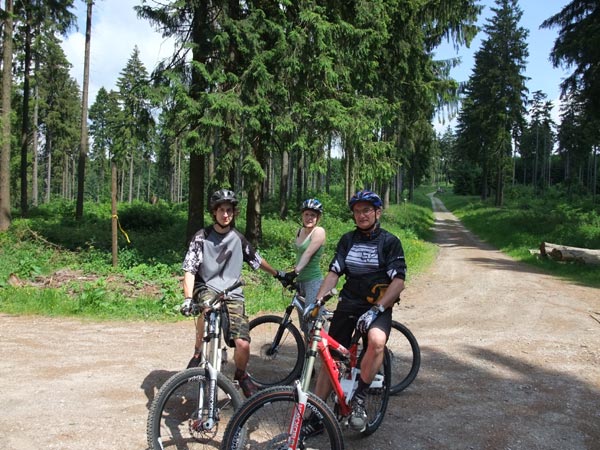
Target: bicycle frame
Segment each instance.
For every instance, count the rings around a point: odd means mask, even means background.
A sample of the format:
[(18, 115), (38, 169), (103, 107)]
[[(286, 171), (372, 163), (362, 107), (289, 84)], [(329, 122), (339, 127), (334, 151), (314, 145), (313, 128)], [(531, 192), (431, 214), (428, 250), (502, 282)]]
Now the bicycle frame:
[[(217, 295), (209, 309), (203, 312), (204, 325), (202, 351), (202, 359), (201, 363), (205, 368), (208, 374), (209, 383), (207, 396), (209, 400), (207, 419), (198, 425), (204, 430), (210, 430), (218, 423), (218, 413), (215, 402), (217, 383), (217, 374), (221, 369), (221, 365), (223, 358), (221, 318), (225, 307), (225, 301), (229, 298), (228, 294), (235, 289), (243, 284), (241, 280)], [(204, 405), (204, 398), (200, 390), (198, 401), (198, 411), (203, 411)], [(196, 305), (198, 315), (201, 311), (200, 305)], [(200, 413), (197, 417), (202, 417)]]
[[(300, 381), (302, 390), (308, 391), (312, 375), (316, 355), (319, 355), (327, 372), (343, 418), (351, 414), (350, 402), (355, 391), (360, 370), (357, 366), (358, 360), (358, 342), (361, 338), (360, 334), (355, 333), (349, 349), (343, 346), (328, 334), (323, 328), (325, 311), (320, 311), (312, 329), (309, 348), (306, 354), (305, 363)], [(383, 377), (378, 373), (370, 386), (375, 387), (382, 387)], [(340, 378), (340, 368), (344, 366), (350, 368), (350, 373), (343, 374), (344, 378)], [(332, 351), (336, 353), (337, 360), (332, 356)]]

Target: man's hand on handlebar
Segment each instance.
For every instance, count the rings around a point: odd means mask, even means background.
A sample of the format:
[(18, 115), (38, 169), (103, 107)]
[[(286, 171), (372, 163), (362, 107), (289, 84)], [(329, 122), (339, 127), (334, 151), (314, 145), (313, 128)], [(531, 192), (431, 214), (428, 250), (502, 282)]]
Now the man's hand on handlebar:
[(187, 317), (188, 317), (193, 314), (192, 313), (193, 309), (192, 298), (188, 297), (187, 299), (186, 297), (180, 308), (180, 310), (181, 314)]
[(324, 303), (322, 299), (317, 299), (314, 303), (310, 303), (310, 304), (306, 306), (303, 312), (303, 318), (306, 322), (307, 321), (314, 319), (317, 315), (319, 311), (319, 310)]

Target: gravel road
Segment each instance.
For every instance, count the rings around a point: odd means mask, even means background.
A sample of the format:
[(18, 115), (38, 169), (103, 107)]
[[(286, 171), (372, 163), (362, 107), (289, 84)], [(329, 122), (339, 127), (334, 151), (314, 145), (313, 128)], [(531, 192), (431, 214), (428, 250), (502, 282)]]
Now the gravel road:
[[(436, 239), (440, 252), (431, 269), (410, 282), (393, 317), (409, 326), (421, 344), (422, 362), (418, 379), (404, 392), (392, 399), (382, 428), (370, 438), (347, 441), (347, 449), (389, 450), (470, 449), (537, 450), (559, 449), (578, 450), (600, 449), (600, 290), (571, 284), (541, 273), (506, 256), (476, 239), (434, 196)], [(0, 315), (0, 375), (1, 391), (0, 438), (4, 448), (18, 450), (43, 449), (146, 449), (145, 427), (148, 403), (166, 378), (184, 367), (190, 355), (193, 324), (187, 321), (173, 324), (116, 322), (90, 322), (70, 319)]]

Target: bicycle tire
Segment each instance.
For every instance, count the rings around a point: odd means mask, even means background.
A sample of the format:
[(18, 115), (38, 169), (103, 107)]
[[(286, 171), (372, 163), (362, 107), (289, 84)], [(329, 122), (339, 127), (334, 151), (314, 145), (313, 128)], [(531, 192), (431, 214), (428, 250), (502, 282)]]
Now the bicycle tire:
[[(213, 430), (201, 431), (192, 428), (197, 422), (197, 400), (201, 392), (205, 397), (208, 378), (205, 367), (198, 367), (184, 370), (175, 374), (165, 382), (156, 395), (150, 407), (147, 423), (147, 440), (150, 449), (155, 450), (176, 449), (185, 448), (191, 450), (196, 450), (209, 448), (213, 449), (219, 446), (228, 420), (241, 405), (243, 401), (238, 391), (232, 382), (219, 372), (217, 376), (217, 388), (218, 421)], [(208, 404), (209, 400), (205, 399), (204, 405)]]
[(289, 322), (285, 327), (278, 345), (277, 345), (274, 353), (269, 354), (278, 330), (282, 326), (283, 318), (275, 315), (265, 315), (251, 320), (249, 324), (249, 331), (251, 340), (249, 361), (248, 368), (250, 377), (259, 387), (263, 388), (278, 385), (290, 385), (300, 376), (304, 362), (305, 352), (305, 345), (303, 336), (293, 323)]
[(384, 359), (380, 371), (383, 375), (383, 387), (379, 388), (368, 388), (365, 400), (365, 406), (368, 421), (365, 429), (360, 433), (364, 436), (368, 436), (374, 433), (380, 426), (385, 416), (390, 395), (391, 364), (389, 350), (386, 347), (384, 354)]
[[(220, 450), (232, 450), (273, 449), (288, 448), (286, 444), (289, 434), (290, 421), (297, 404), (297, 397), (296, 388), (292, 386), (275, 386), (264, 390), (249, 399), (233, 416), (228, 423)], [(297, 448), (312, 448), (338, 450), (344, 450), (344, 441), (340, 426), (330, 408), (319, 398), (312, 393), (308, 393), (308, 399), (305, 414), (306, 418), (311, 413), (317, 415), (324, 425), (323, 433), (306, 439), (306, 444), (302, 444)]]
[(391, 366), (391, 371), (390, 394), (394, 395), (404, 390), (415, 380), (420, 368), (421, 358), (420, 347), (413, 333), (403, 324), (394, 320), (386, 346), (390, 352)]

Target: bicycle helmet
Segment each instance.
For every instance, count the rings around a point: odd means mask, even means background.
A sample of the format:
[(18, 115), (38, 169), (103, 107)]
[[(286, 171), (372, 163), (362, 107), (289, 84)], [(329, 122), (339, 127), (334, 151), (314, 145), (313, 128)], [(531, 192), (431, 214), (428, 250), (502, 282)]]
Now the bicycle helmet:
[(226, 189), (220, 189), (212, 194), (209, 204), (210, 206), (210, 210), (213, 211), (221, 204), (227, 202), (231, 203), (235, 208), (239, 202), (234, 192), (230, 190)]
[(310, 198), (312, 199), (308, 199), (303, 202), (301, 208), (301, 212), (305, 211), (306, 210), (312, 210), (318, 213), (318, 214), (322, 214), (323, 212), (323, 206), (321, 202), (317, 199), (315, 198)]
[(370, 191), (366, 190), (362, 190), (355, 193), (349, 201), (348, 204), (351, 211), (353, 210), (353, 206), (358, 202), (367, 202), (371, 203), (374, 207), (378, 209), (382, 208), (383, 203), (380, 197), (376, 194)]

